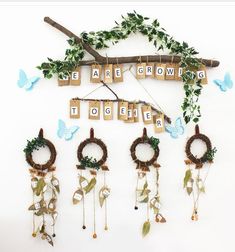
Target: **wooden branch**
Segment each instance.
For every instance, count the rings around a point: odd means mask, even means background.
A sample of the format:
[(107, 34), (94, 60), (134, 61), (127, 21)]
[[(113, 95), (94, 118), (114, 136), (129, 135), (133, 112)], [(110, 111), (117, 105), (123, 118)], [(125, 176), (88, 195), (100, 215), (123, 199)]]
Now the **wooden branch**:
[(75, 38), (75, 39), (77, 43), (81, 43), (86, 51), (91, 55), (97, 60), (101, 60), (103, 57), (95, 50), (89, 45), (85, 43), (76, 35), (64, 27), (48, 17), (46, 17), (45, 16), (44, 21), (60, 31), (66, 35), (71, 38)]
[[(94, 49), (89, 45), (83, 42), (82, 39), (67, 29), (50, 18), (45, 16), (44, 21), (60, 31), (66, 35), (71, 38), (74, 37), (77, 43), (82, 43), (82, 44), (84, 48), (88, 53), (94, 57), (94, 60), (80, 61), (79, 65), (84, 66), (91, 65), (95, 62), (101, 65), (107, 64), (107, 62), (111, 64), (121, 63), (119, 64), (128, 63), (136, 63), (140, 62), (140, 56), (115, 57), (104, 57), (101, 55)], [(143, 55), (145, 56), (141, 56), (141, 61), (146, 62), (152, 62), (173, 63), (178, 63), (182, 60), (180, 56), (158, 55)], [(215, 67), (219, 66), (220, 62), (216, 60), (206, 59), (200, 59), (200, 60), (205, 66), (210, 67)]]
[[(154, 106), (147, 102), (142, 100), (137, 100), (131, 101), (119, 98), (117, 99), (98, 99), (82, 98), (77, 97), (72, 99), (73, 100), (75, 100), (86, 101), (84, 102), (88, 101), (92, 101), (109, 102), (125, 102), (139, 104), (150, 106), (151, 106), (152, 111), (156, 112), (158, 114), (163, 114), (163, 113), (156, 108)], [(169, 123), (170, 124), (171, 124), (171, 120), (168, 116), (164, 114), (164, 117), (165, 121)]]

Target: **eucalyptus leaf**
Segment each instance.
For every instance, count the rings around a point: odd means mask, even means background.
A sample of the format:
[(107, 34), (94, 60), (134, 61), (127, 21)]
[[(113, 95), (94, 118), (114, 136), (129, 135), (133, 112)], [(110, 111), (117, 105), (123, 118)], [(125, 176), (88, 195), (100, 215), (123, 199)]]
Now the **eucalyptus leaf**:
[(192, 187), (186, 187), (187, 194), (190, 195), (192, 193), (193, 189)]
[(55, 177), (53, 176), (51, 180), (51, 183), (56, 190), (57, 193), (61, 193), (60, 192), (59, 180)]
[(192, 173), (190, 169), (188, 169), (185, 174), (184, 181), (184, 189), (186, 187), (188, 182), (189, 182), (192, 177)]
[(144, 238), (147, 234), (148, 234), (150, 230), (150, 226), (151, 226), (149, 221), (145, 221), (147, 222), (144, 222), (142, 229), (142, 234)]
[(34, 177), (31, 179), (31, 187), (34, 192), (35, 192), (35, 191), (37, 187), (38, 182), (38, 178)]
[(75, 191), (73, 195), (73, 199), (71, 200), (73, 200), (73, 204), (77, 204), (82, 200), (84, 195), (82, 194), (84, 194), (82, 189), (80, 187), (79, 189)]
[(37, 186), (35, 190), (36, 195), (38, 196), (43, 192), (45, 185), (46, 187), (46, 182), (45, 184), (44, 178), (40, 178), (38, 181)]
[(94, 177), (89, 181), (88, 185), (84, 188), (84, 190), (86, 194), (90, 192), (94, 187), (96, 184), (96, 178)]

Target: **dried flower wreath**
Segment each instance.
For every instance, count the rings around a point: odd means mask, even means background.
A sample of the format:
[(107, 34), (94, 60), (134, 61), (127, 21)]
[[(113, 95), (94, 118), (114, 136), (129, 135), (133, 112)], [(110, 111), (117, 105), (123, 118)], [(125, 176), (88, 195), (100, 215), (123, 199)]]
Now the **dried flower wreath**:
[[(161, 208), (160, 196), (159, 191), (159, 171), (160, 165), (156, 162), (160, 151), (158, 146), (160, 141), (156, 138), (147, 136), (147, 131), (144, 127), (142, 137), (137, 138), (132, 144), (130, 150), (132, 159), (137, 165), (136, 169), (138, 170), (137, 177), (137, 182), (135, 196), (135, 205), (134, 209), (138, 211), (138, 203), (145, 203), (147, 208), (147, 218), (143, 225), (142, 230), (142, 235), (144, 236), (148, 234), (150, 230), (150, 226), (149, 209), (152, 209), (155, 216), (155, 221), (158, 223), (164, 223), (167, 221), (160, 212)], [(138, 159), (136, 153), (136, 149), (139, 144), (145, 144), (150, 145), (154, 152), (152, 158), (149, 160), (145, 161)], [(148, 184), (147, 177), (147, 172), (150, 172), (150, 166), (152, 166), (155, 168), (156, 178), (156, 187), (155, 192), (153, 198), (150, 199), (150, 195), (151, 191)], [(142, 186), (139, 186), (141, 181)]]
[[(211, 164), (213, 162), (216, 151), (217, 151), (216, 148), (212, 148), (212, 145), (210, 139), (205, 135), (200, 133), (199, 131), (199, 127), (197, 124), (195, 127), (195, 135), (191, 136), (187, 141), (185, 150), (188, 160), (185, 160), (185, 164), (187, 165), (187, 170), (186, 170), (184, 179), (183, 183), (188, 195), (192, 194), (193, 198), (193, 213), (191, 218), (194, 222), (198, 220), (198, 206), (200, 195), (205, 192), (205, 182), (207, 178), (209, 171), (209, 166), (205, 173), (202, 179), (201, 169), (205, 166), (204, 165), (207, 163)], [(205, 143), (206, 147), (206, 150), (204, 154), (200, 157), (198, 157), (192, 153), (191, 148), (192, 144), (195, 140), (199, 140)], [(189, 166), (191, 165), (195, 165), (195, 170), (194, 170)]]
[[(43, 137), (43, 131), (44, 130), (40, 129), (38, 137), (27, 141), (27, 145), (24, 150), (26, 157), (26, 162), (32, 167), (29, 169), (31, 176), (31, 186), (33, 193), (33, 202), (28, 209), (33, 212), (33, 231), (32, 236), (35, 237), (40, 234), (43, 240), (47, 240), (49, 244), (53, 246), (53, 242), (52, 237), (55, 237), (55, 224), (58, 214), (56, 210), (57, 195), (60, 191), (59, 180), (55, 177), (54, 172), (56, 168), (53, 165), (56, 159), (56, 150), (53, 144), (48, 140)], [(39, 164), (34, 162), (33, 157), (33, 152), (38, 150), (47, 146), (50, 152), (50, 157), (48, 161), (44, 164)], [(53, 222), (49, 224), (52, 226), (52, 236), (48, 234), (47, 223), (48, 219), (47, 216), (50, 216), (52, 221)]]
[[(85, 197), (89, 192), (93, 191), (93, 238), (97, 238), (96, 227), (96, 187), (98, 172), (100, 169), (103, 173), (103, 185), (99, 191), (99, 202), (101, 209), (104, 205), (105, 211), (105, 224), (104, 229), (108, 231), (107, 216), (107, 199), (110, 194), (110, 189), (106, 183), (106, 172), (109, 170), (105, 163), (107, 159), (108, 155), (106, 146), (101, 139), (94, 138), (94, 131), (92, 127), (90, 130), (90, 138), (88, 138), (79, 144), (77, 152), (77, 156), (80, 163), (77, 167), (79, 171), (78, 177), (79, 183), (77, 190), (73, 193), (73, 204), (77, 204), (82, 201), (83, 209), (83, 223), (82, 228), (86, 230), (85, 217)], [(90, 144), (95, 144), (100, 147), (103, 152), (103, 154), (100, 160), (96, 160), (94, 157), (83, 156), (83, 151), (85, 147)], [(91, 179), (87, 179), (83, 174), (87, 169), (88, 167), (91, 177), (92, 175)]]

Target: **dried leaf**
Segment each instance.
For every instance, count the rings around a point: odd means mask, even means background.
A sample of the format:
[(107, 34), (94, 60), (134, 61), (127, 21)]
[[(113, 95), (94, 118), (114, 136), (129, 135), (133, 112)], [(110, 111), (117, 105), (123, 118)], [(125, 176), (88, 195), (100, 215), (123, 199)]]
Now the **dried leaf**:
[(41, 209), (43, 207), (45, 207), (45, 201), (41, 200), (41, 201), (35, 203), (31, 205), (28, 209), (29, 210), (33, 210), (33, 211)]
[(55, 177), (53, 176), (51, 180), (51, 183), (56, 190), (57, 193), (60, 193), (59, 180)]
[(52, 198), (49, 202), (48, 205), (48, 209), (50, 212), (54, 212), (56, 208), (56, 203), (57, 199), (56, 198)]
[(188, 165), (192, 164), (192, 161), (188, 159), (189, 160), (186, 160), (184, 161), (186, 165)]
[(193, 189), (192, 187), (186, 187), (187, 194), (190, 195), (192, 193)]
[(101, 168), (103, 171), (109, 171), (108, 166), (104, 165), (102, 165)]
[(142, 230), (142, 234), (144, 238), (149, 232), (150, 230), (150, 223), (151, 222), (147, 221), (143, 224)]
[(56, 221), (58, 215), (59, 214), (55, 211), (51, 213), (51, 216), (54, 222)]
[(108, 197), (110, 194), (110, 188), (109, 188), (105, 186), (104, 186), (100, 189), (99, 194), (99, 202), (101, 207), (101, 209), (105, 201)]
[(161, 223), (165, 223), (166, 221), (166, 219), (161, 215), (163, 214), (157, 214), (155, 218), (155, 220), (158, 224), (160, 222)]
[(139, 201), (139, 203), (147, 203), (149, 201), (149, 197), (147, 195), (145, 198)]
[(99, 196), (99, 202), (101, 209), (103, 205), (105, 200), (107, 199), (103, 198), (105, 197)]
[(204, 186), (199, 189), (201, 193), (205, 193), (205, 187)]
[(34, 177), (31, 179), (31, 187), (34, 192), (35, 192), (35, 191), (37, 187), (38, 182), (38, 178)]
[(38, 181), (37, 186), (35, 190), (36, 195), (38, 196), (42, 193), (40, 192), (43, 192), (44, 188), (46, 185), (45, 180), (44, 182), (44, 178), (40, 178)]
[(37, 216), (42, 216), (42, 215), (47, 213), (47, 208), (45, 207), (43, 207), (41, 208), (36, 212), (34, 214)]
[(188, 182), (189, 182), (192, 177), (192, 173), (190, 169), (188, 169), (185, 174), (184, 181), (184, 189), (186, 187)]
[(143, 188), (140, 194), (141, 195), (143, 195), (145, 192), (148, 186), (147, 180), (144, 184)]
[(162, 166), (160, 164), (156, 163), (154, 163), (153, 166), (155, 168), (160, 168)]
[(98, 175), (96, 174), (98, 173), (94, 170), (90, 170), (90, 174), (94, 176)]
[(51, 246), (53, 246), (53, 241), (51, 237), (51, 236), (46, 233), (43, 234), (46, 236), (46, 239)]
[(83, 192), (81, 188), (77, 189), (79, 190), (76, 190), (73, 196), (73, 204), (78, 204), (83, 198)]
[(83, 188), (87, 186), (89, 182), (88, 181), (85, 177), (81, 176), (79, 176), (79, 184), (82, 189), (85, 189)]
[(96, 178), (93, 177), (89, 182), (88, 184), (84, 189), (85, 193), (87, 194), (88, 193), (93, 189), (96, 184)]

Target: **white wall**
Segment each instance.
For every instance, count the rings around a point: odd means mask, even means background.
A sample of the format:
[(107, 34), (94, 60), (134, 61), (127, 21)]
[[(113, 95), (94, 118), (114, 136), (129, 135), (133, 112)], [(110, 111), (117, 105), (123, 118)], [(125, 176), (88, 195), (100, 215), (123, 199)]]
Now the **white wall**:
[[(186, 5), (177, 6), (137, 4), (130, 3), (125, 5), (65, 5), (58, 6), (51, 4), (44, 5), (0, 6), (1, 42), (0, 52), (1, 58), (1, 82), (2, 90), (0, 94), (1, 117), (0, 194), (0, 252), (47, 251), (77, 251), (84, 252), (99, 251), (108, 252), (129, 251), (190, 252), (221, 251), (231, 252), (235, 250), (234, 240), (234, 214), (235, 210), (234, 197), (235, 190), (234, 183), (235, 170), (234, 165), (234, 109), (235, 101), (234, 90), (222, 94), (212, 82), (213, 78), (222, 78), (225, 71), (230, 71), (235, 78), (233, 57), (235, 40), (233, 32), (233, 25), (235, 21), (234, 6)], [(192, 223), (190, 219), (192, 203), (181, 187), (185, 169), (184, 161), (185, 157), (184, 150), (186, 139), (194, 133), (193, 125), (187, 127), (184, 136), (177, 140), (172, 140), (167, 133), (159, 135), (161, 152), (159, 162), (162, 166), (161, 171), (161, 192), (164, 212), (167, 222), (164, 226), (152, 223), (152, 232), (143, 240), (141, 236), (141, 226), (145, 218), (144, 209), (137, 212), (133, 211), (135, 181), (136, 177), (135, 166), (129, 155), (129, 148), (133, 140), (142, 134), (143, 123), (130, 125), (115, 120), (111, 122), (87, 120), (87, 104), (82, 104), (82, 118), (77, 121), (68, 119), (68, 100), (75, 96), (83, 96), (95, 87), (89, 83), (89, 68), (82, 68), (82, 85), (78, 87), (58, 87), (55, 79), (49, 80), (41, 80), (32, 92), (26, 92), (18, 88), (16, 84), (19, 67), (31, 74), (41, 74), (34, 68), (49, 56), (53, 58), (62, 58), (67, 45), (65, 36), (43, 22), (44, 16), (49, 16), (78, 34), (83, 31), (110, 29), (114, 24), (114, 20), (120, 20), (120, 15), (133, 10), (153, 18), (158, 18), (167, 31), (180, 41), (184, 40), (201, 52), (200, 57), (218, 59), (221, 63), (217, 69), (208, 69), (209, 84), (204, 88), (200, 101), (203, 116), (200, 122), (201, 130), (211, 138), (213, 145), (217, 147), (218, 151), (206, 185), (206, 195), (202, 197), (199, 212), (200, 221)], [(31, 237), (31, 214), (27, 209), (31, 201), (30, 178), (23, 151), (26, 141), (36, 136), (40, 127), (44, 128), (46, 137), (53, 141), (57, 149), (58, 157), (56, 161), (57, 175), (61, 183), (61, 193), (59, 197), (58, 208), (59, 216), (56, 228), (57, 234), (53, 250), (46, 242)], [(91, 239), (91, 211), (87, 231), (81, 231), (81, 206), (72, 206), (71, 197), (76, 187), (76, 149), (80, 141), (88, 137), (90, 126), (95, 127), (95, 134), (107, 144), (109, 152), (108, 164), (110, 171), (108, 182), (112, 190), (112, 195), (109, 200), (109, 232), (105, 233), (102, 229), (103, 218), (99, 210), (98, 215), (98, 240)], [(175, 120), (181, 113), (180, 106), (184, 95), (180, 83), (171, 83), (145, 79), (142, 84), (150, 91), (166, 113)], [(155, 52), (153, 46), (147, 43), (146, 38), (136, 35), (107, 50), (107, 55), (138, 55)], [(139, 98), (151, 101), (130, 73), (125, 73), (125, 83), (113, 86), (120, 97), (131, 99)], [(79, 132), (70, 143), (56, 138), (57, 118), (65, 119), (68, 125), (76, 124), (80, 126)], [(106, 90), (101, 89), (92, 96), (113, 98)], [(149, 135), (153, 134), (152, 126), (148, 126)]]

